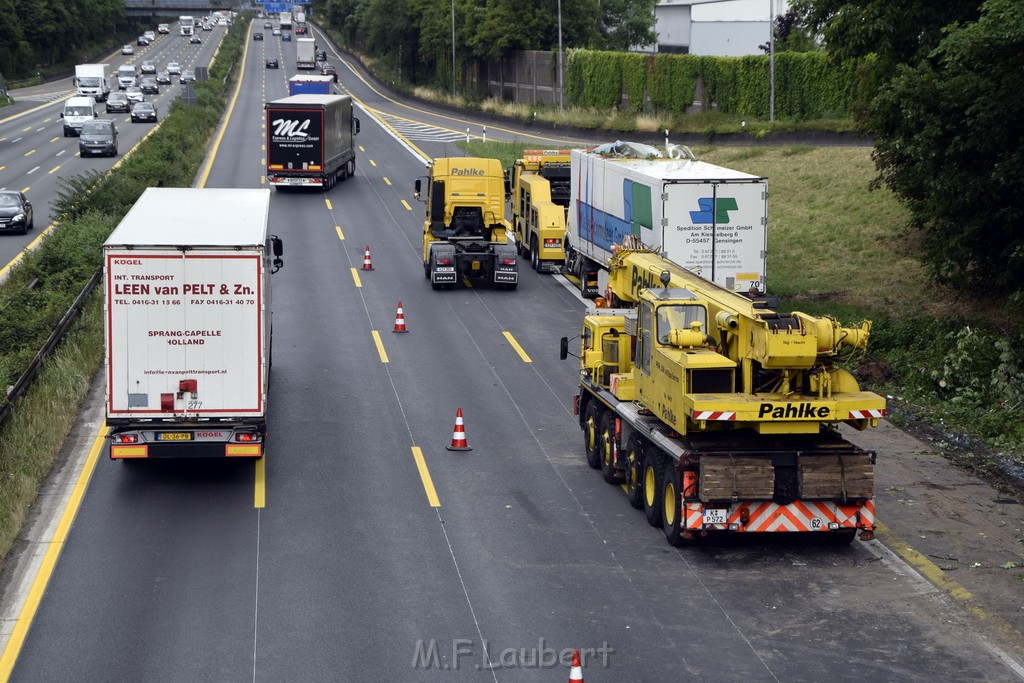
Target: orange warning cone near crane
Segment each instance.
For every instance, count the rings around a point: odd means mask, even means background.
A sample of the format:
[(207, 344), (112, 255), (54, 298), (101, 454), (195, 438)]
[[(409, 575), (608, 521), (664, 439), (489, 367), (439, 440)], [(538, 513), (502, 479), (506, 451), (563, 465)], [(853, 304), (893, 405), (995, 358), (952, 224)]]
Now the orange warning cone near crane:
[(362, 266), (362, 270), (374, 270), (372, 263), (369, 246), (367, 244), (365, 248), (364, 258)]
[(450, 451), (469, 451), (473, 449), (468, 446), (465, 431), (462, 410), (460, 406), (457, 410), (451, 445), (445, 447)]
[(578, 649), (574, 650), (569, 679), (569, 683), (583, 683), (584, 681), (580, 657), (580, 653)]
[(396, 318), (392, 332), (397, 333), (403, 333), (408, 332), (406, 327), (402, 302), (398, 301), (397, 307)]

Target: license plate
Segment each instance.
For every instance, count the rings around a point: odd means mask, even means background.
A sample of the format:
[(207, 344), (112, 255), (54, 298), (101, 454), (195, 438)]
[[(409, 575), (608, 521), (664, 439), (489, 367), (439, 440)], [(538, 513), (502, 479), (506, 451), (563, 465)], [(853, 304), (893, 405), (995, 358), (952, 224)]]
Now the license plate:
[(728, 509), (705, 509), (703, 512), (703, 520), (704, 524), (727, 524)]
[(166, 432), (156, 434), (158, 441), (185, 441), (192, 440), (193, 434), (189, 432)]

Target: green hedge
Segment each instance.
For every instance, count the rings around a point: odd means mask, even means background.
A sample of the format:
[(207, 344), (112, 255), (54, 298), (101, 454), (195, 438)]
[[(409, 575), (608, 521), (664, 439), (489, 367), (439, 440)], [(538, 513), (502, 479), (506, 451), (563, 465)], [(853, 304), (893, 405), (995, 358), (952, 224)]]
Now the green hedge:
[[(718, 111), (759, 118), (769, 118), (769, 60), (768, 56), (716, 57), (688, 55), (646, 55), (571, 49), (566, 63), (566, 98), (570, 105), (602, 109), (621, 108), (626, 100), (632, 113), (682, 114), (695, 98), (698, 79), (702, 79), (706, 88), (705, 105), (714, 104)], [(833, 63), (823, 52), (798, 53), (782, 52), (775, 57), (775, 113), (778, 118), (798, 120), (847, 117), (869, 96), (874, 78), (873, 61)]]

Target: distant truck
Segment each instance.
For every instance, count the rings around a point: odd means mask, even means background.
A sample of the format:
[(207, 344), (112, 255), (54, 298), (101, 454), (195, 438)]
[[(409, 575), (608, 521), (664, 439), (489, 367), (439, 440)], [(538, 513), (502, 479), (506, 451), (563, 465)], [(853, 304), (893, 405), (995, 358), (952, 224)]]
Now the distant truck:
[(320, 75), (308, 74), (298, 74), (289, 78), (289, 95), (312, 94), (318, 94), (327, 95), (332, 93), (331, 88), (334, 81), (333, 77)]
[(271, 275), (283, 265), (281, 239), (268, 233), (269, 189), (148, 188), (104, 243), (106, 412), (111, 459), (183, 457), (263, 457), (272, 343)]
[(513, 230), (518, 251), (521, 256), (528, 257), (534, 270), (544, 273), (560, 273), (564, 267), (566, 222), (570, 196), (570, 165), (571, 155), (569, 150), (524, 150), (522, 158), (518, 159), (508, 173), (512, 192), (510, 200)]
[(76, 88), (77, 95), (81, 97), (93, 97), (97, 102), (106, 101), (110, 91), (107, 68), (109, 64), (81, 64), (75, 66), (75, 74), (73, 81)]
[(304, 37), (296, 39), (296, 44), (297, 58), (296, 65), (298, 69), (314, 69), (316, 66), (316, 44), (314, 39), (310, 37)]
[(351, 97), (344, 95), (316, 95), (302, 94), (287, 97), (266, 103), (267, 145), (267, 181), (277, 187), (316, 187), (328, 190), (338, 182), (355, 174), (354, 136), (360, 131), (360, 119), (353, 117)]
[(280, 29), (283, 31), (288, 31), (292, 30), (292, 12), (280, 12)]
[(613, 253), (612, 245), (654, 250), (675, 263), (733, 292), (766, 291), (767, 180), (761, 177), (695, 160), (686, 148), (676, 146), (665, 151), (648, 145), (619, 142), (587, 150), (573, 150), (571, 158), (571, 195), (568, 215), (566, 271), (580, 280), (583, 297), (602, 297), (607, 288), (607, 265)]
[(304, 12), (294, 12), (294, 33), (298, 35), (306, 34), (308, 32), (308, 28), (306, 20), (306, 16)]
[(179, 15), (180, 35), (184, 37), (192, 36), (195, 29), (195, 20), (193, 16), (187, 15)]

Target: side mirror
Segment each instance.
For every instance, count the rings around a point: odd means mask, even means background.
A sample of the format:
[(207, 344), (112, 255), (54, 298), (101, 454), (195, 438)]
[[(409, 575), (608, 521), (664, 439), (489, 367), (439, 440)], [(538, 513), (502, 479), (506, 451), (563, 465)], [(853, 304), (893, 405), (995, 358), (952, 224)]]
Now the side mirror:
[(566, 360), (568, 357), (568, 337), (562, 337), (560, 340), (560, 360)]
[(360, 124), (360, 120), (357, 118), (353, 118), (354, 131), (353, 134), (359, 134), (361, 128)]
[(64, 115), (62, 111), (59, 115), (59, 118), (64, 118)]
[(271, 241), (272, 252), (275, 257), (279, 257), (283, 255), (283, 243), (281, 239), (275, 235), (270, 235)]
[(422, 201), (421, 198), (421, 178), (417, 178), (414, 182), (415, 199), (418, 201)]

